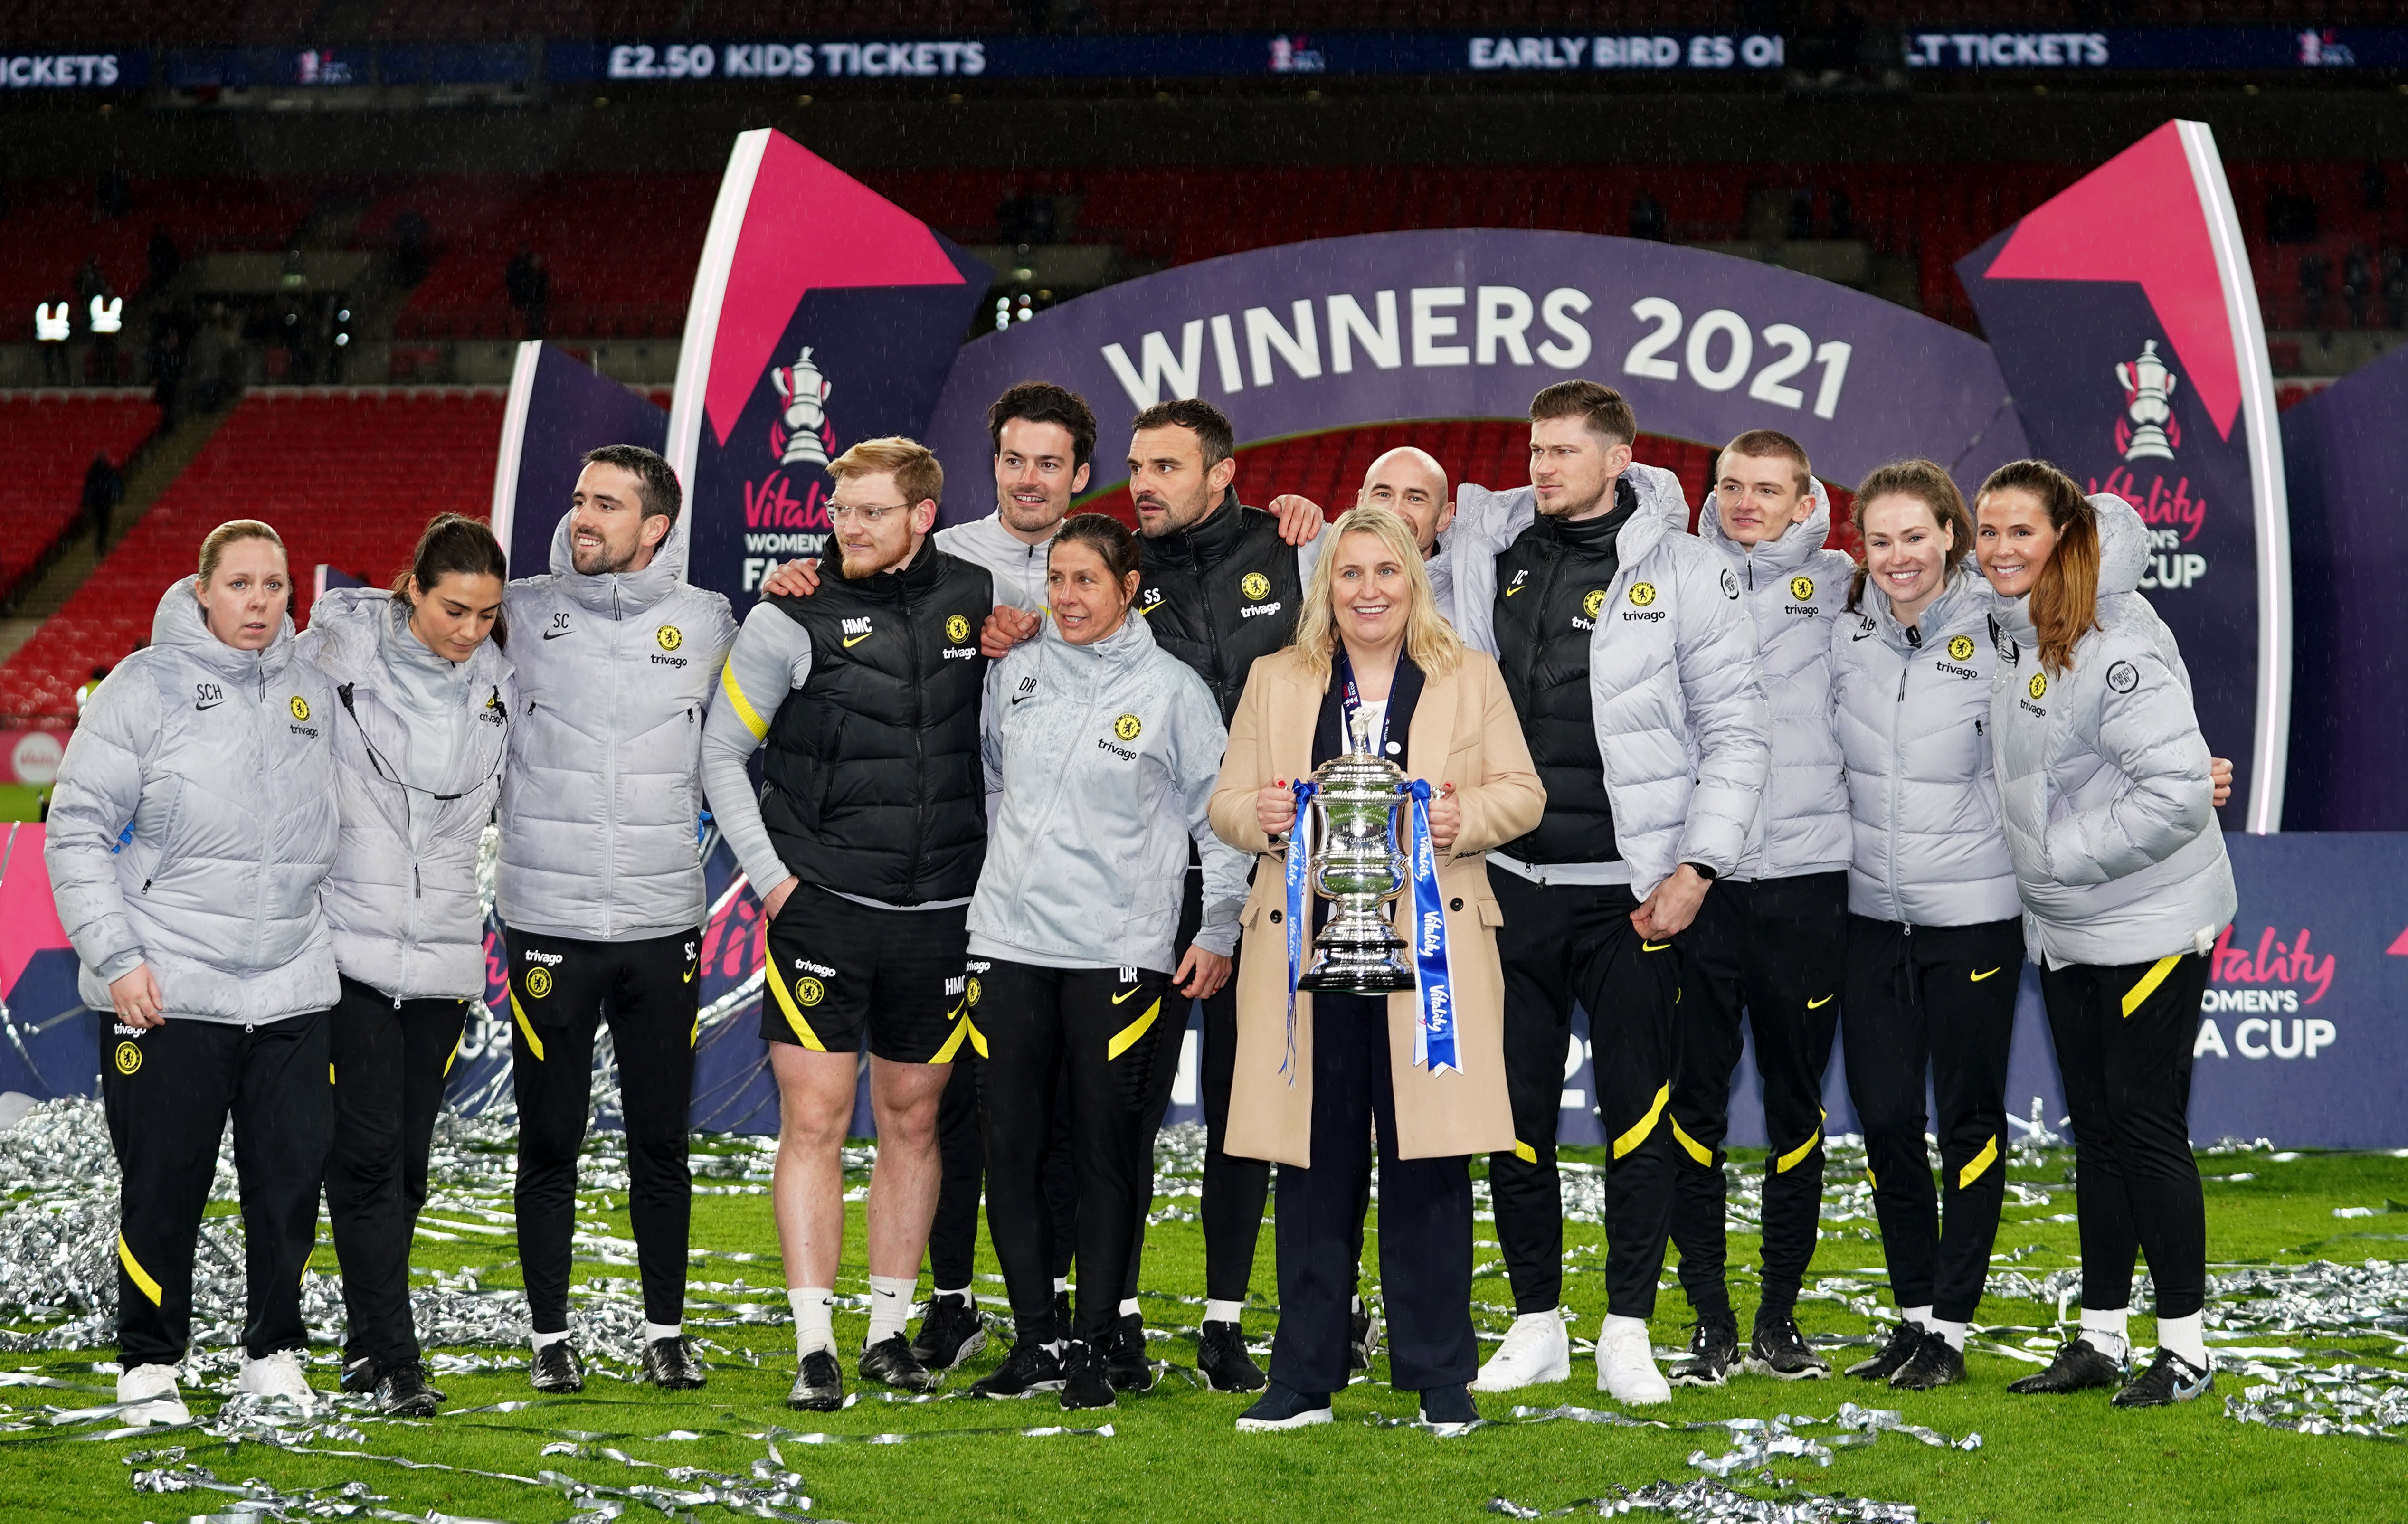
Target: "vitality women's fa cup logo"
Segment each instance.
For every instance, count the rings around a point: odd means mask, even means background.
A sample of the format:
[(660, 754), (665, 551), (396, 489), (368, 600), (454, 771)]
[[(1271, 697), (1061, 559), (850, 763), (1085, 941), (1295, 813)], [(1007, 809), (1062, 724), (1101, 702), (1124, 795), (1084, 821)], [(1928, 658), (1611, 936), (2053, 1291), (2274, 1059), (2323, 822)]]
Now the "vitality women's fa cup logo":
[(2116, 420), (2115, 445), (2127, 462), (2145, 458), (2172, 460), (2182, 437), (2170, 402), (2179, 379), (2157, 354), (2156, 339), (2145, 340), (2140, 357), (2115, 366), (2114, 377), (2127, 397), (2126, 416)]
[(782, 419), (781, 466), (807, 466), (824, 469), (828, 464), (824, 404), (833, 388), (812, 361), (812, 349), (806, 344), (791, 366), (771, 367), (768, 381), (784, 405)]

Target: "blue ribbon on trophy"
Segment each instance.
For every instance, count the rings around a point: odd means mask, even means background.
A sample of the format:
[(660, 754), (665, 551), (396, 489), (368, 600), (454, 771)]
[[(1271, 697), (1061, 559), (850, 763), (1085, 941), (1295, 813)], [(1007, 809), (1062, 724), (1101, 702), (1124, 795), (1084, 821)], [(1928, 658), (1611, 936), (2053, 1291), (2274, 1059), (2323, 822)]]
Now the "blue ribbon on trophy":
[(1412, 939), (1418, 990), (1420, 1018), (1416, 1031), (1415, 1064), (1434, 1075), (1448, 1071), (1462, 1072), (1453, 1012), (1448, 937), (1444, 899), (1441, 896), (1428, 819), (1431, 787), (1426, 780), (1415, 778), (1406, 783), (1411, 798), (1409, 856), (1412, 876), (1414, 925)]
[(1285, 862), (1285, 907), (1288, 966), (1285, 1047), (1280, 1071), (1292, 1088), (1295, 1082), (1297, 986), (1302, 966), (1306, 931), (1310, 924), (1311, 888), (1310, 812), (1307, 807), (1317, 787), (1311, 778), (1297, 778), (1291, 785), (1296, 798), (1296, 818), (1291, 829)]

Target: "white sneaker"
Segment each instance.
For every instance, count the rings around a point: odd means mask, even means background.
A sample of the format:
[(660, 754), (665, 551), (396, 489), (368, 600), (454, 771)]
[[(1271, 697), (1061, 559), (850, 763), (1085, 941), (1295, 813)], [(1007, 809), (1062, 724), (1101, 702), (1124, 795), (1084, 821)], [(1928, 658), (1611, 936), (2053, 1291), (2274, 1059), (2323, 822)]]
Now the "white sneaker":
[(1598, 1389), (1627, 1405), (1645, 1405), (1668, 1402), (1671, 1396), (1670, 1384), (1656, 1365), (1644, 1324), (1615, 1329), (1610, 1326), (1600, 1332), (1597, 1349)]
[(119, 1375), (116, 1387), (116, 1400), (120, 1404), (139, 1403), (121, 1415), (122, 1421), (127, 1425), (180, 1424), (190, 1422), (190, 1413), (178, 1392), (176, 1366), (152, 1364), (132, 1367)]
[(285, 1349), (255, 1360), (246, 1356), (242, 1363), (238, 1388), (241, 1393), (263, 1396), (284, 1396), (305, 1406), (312, 1402), (316, 1395), (307, 1382), (298, 1352)]
[(1570, 1374), (1570, 1356), (1568, 1331), (1559, 1308), (1517, 1316), (1495, 1354), (1483, 1364), (1471, 1389), (1484, 1392), (1504, 1392), (1529, 1386), (1565, 1381)]

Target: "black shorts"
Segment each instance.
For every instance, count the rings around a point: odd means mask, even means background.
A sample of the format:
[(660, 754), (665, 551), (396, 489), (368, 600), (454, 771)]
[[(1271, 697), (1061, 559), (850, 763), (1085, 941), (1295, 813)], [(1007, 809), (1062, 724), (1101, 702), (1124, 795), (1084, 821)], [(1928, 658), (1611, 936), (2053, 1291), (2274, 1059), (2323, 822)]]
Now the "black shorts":
[(798, 884), (767, 931), (767, 984), (761, 1028), (762, 1038), (830, 1053), (857, 1053), (867, 1028), (869, 1050), (875, 1057), (904, 1063), (950, 1063), (969, 1040), (971, 998), (967, 969), (967, 906), (907, 911), (862, 905), (815, 885)]

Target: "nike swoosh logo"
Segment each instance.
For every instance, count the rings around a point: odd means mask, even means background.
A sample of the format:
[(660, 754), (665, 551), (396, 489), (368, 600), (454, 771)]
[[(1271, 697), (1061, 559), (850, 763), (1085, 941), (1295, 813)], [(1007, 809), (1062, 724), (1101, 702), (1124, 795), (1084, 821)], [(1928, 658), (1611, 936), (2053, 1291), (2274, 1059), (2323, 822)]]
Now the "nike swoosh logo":
[(1861, 631), (1852, 636), (1852, 641), (1859, 641), (1870, 637), (1874, 631)]
[(1116, 1005), (1123, 1003), (1129, 999), (1142, 993), (1142, 986), (1136, 986), (1122, 994), (1114, 996), (1111, 1002)]
[(2000, 971), (2003, 965), (1988, 970), (1972, 972), (1970, 976), (1971, 982), (1980, 982)]
[(688, 970), (681, 977), (681, 982), (692, 983), (695, 977), (696, 970)]
[(572, 632), (566, 630), (548, 630), (542, 633), (541, 639), (547, 641), (557, 639)]
[(196, 712), (210, 710), (222, 704), (225, 701), (222, 698), (206, 702), (196, 702), (194, 706)]
[(1807, 1007), (1810, 1011), (1818, 1009), (1828, 1004), (1834, 999), (1836, 995), (1828, 995), (1819, 999), (1810, 999), (1807, 1003)]
[(1517, 584), (1507, 589), (1504, 596), (1509, 598), (1524, 589), (1524, 584)]
[(1015, 706), (1036, 696), (1033, 695), (1016, 695), (1010, 700), (1010, 705)]
[(1672, 944), (1668, 943), (1651, 943), (1642, 940), (1641, 946), (1641, 952), (1651, 952), (1664, 950)]
[(861, 635), (844, 639), (842, 644), (845, 648), (849, 648), (869, 638), (872, 632), (866, 632)]

